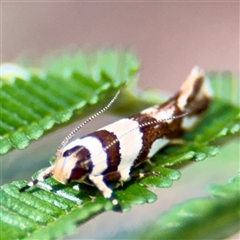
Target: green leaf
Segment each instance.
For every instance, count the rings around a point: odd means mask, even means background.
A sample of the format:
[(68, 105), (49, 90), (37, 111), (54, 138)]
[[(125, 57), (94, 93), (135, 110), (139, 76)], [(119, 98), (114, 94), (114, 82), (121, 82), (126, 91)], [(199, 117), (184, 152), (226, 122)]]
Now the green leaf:
[[(19, 194), (18, 188), (24, 185), (24, 181), (18, 181), (11, 184), (7, 184), (2, 187), (0, 191), (1, 201), (1, 222), (10, 227), (16, 227), (15, 232), (22, 229), (26, 231), (24, 237), (31, 236), (32, 239), (37, 239), (41, 235), (43, 239), (56, 238), (70, 232), (76, 228), (76, 221), (80, 222), (89, 217), (101, 212), (108, 207), (104, 198), (100, 198), (90, 202), (90, 198), (86, 193), (69, 188), (61, 190), (55, 193), (37, 189), (27, 193)], [(2, 233), (2, 239), (12, 239), (12, 235)], [(58, 227), (61, 226), (61, 221), (64, 227)], [(58, 221), (58, 225), (54, 224)]]
[(189, 200), (180, 204), (176, 205), (166, 213), (140, 230), (139, 230), (137, 234), (129, 233), (123, 237), (127, 239), (205, 239), (224, 239), (230, 236), (240, 230), (239, 222), (240, 216), (240, 210), (239, 206), (240, 198), (240, 176), (239, 176), (232, 179), (227, 183), (223, 185), (212, 185), (209, 190), (211, 195), (207, 197)]
[(88, 55), (82, 51), (70, 56), (58, 56), (59, 59), (45, 60), (47, 67), (41, 70), (29, 69), (25, 70), (27, 74), (21, 74), (25, 69), (11, 65), (7, 65), (7, 70), (12, 69), (12, 72), (6, 74), (4, 70), (6, 66), (1, 68), (3, 72), (1, 82), (1, 125), (0, 154), (4, 154), (13, 148), (23, 149), (30, 145), (31, 140), (39, 139), (45, 132), (53, 128), (56, 123), (63, 123), (70, 120), (75, 112), (81, 113), (81, 117), (86, 117), (90, 111), (94, 110), (93, 106), (97, 105), (98, 108), (102, 106), (102, 99), (109, 100), (123, 82), (128, 82), (134, 75), (138, 68), (138, 64), (134, 55), (126, 52), (114, 51), (99, 51)]
[[(46, 239), (59, 237), (74, 232), (78, 224), (86, 221), (94, 217), (95, 215), (112, 208), (110, 202), (103, 198), (96, 188), (88, 186), (84, 184), (79, 184), (79, 190), (74, 190), (74, 183), (64, 186), (58, 183), (53, 179), (49, 179), (40, 185), (41, 189), (38, 186), (26, 192), (19, 194), (18, 189), (26, 183), (22, 181), (18, 181), (2, 186), (1, 193), (1, 207), (4, 217), (1, 221), (5, 227), (8, 235), (3, 235), (5, 240), (14, 237), (9, 234), (14, 226), (13, 235), (19, 230), (19, 236), (22, 236), (22, 229), (26, 229), (26, 233), (25, 237), (29, 236), (32, 239), (42, 236)], [(149, 164), (144, 164), (140, 169), (149, 170), (154, 170), (160, 172), (160, 177), (151, 176), (138, 180), (125, 183), (123, 187), (115, 190), (115, 195), (119, 200), (124, 211), (129, 211), (132, 204), (152, 203), (157, 199), (155, 194), (145, 188), (149, 186), (160, 187), (170, 187), (173, 181), (178, 180), (180, 176), (179, 171), (162, 167), (165, 166), (174, 165), (186, 162), (193, 159), (203, 160), (205, 157), (215, 155), (218, 151), (215, 146), (209, 146), (206, 141), (207, 137), (201, 137), (201, 134), (207, 135), (207, 129), (212, 129), (212, 123), (216, 124), (214, 118), (221, 118), (219, 111), (214, 111), (220, 103), (226, 104), (224, 101), (216, 100), (206, 114), (206, 119), (211, 112), (212, 117), (207, 123), (203, 121), (198, 128), (192, 132), (191, 137), (186, 136), (184, 145), (167, 147), (160, 153), (155, 156), (152, 161), (157, 164), (152, 168)], [(233, 116), (237, 109), (234, 105), (228, 104), (228, 114)], [(33, 222), (34, 216), (38, 215), (39, 211), (39, 217)], [(221, 130), (221, 126), (225, 124), (220, 124), (217, 132)], [(43, 189), (52, 189), (52, 192)], [(191, 140), (198, 138), (197, 142)], [(229, 121), (227, 117), (223, 119)], [(211, 203), (208, 208), (211, 208)]]
[[(17, 190), (25, 185), (25, 181), (16, 181), (10, 184), (6, 184), (2, 186), (0, 191), (1, 203), (1, 225), (4, 230), (1, 234), (3, 239), (23, 238), (36, 239), (40, 238), (45, 239), (59, 238), (67, 234), (73, 233), (79, 224), (84, 223), (102, 212), (112, 209), (111, 203), (102, 197), (101, 193), (96, 188), (82, 184), (71, 183), (65, 186), (58, 183), (53, 179), (48, 179), (43, 183), (39, 184), (30, 190), (20, 194)], [(180, 179), (180, 171), (167, 168), (167, 166), (171, 166), (180, 167), (191, 160), (202, 160), (209, 156), (215, 156), (218, 152), (218, 147), (214, 144), (219, 144), (219, 140), (224, 145), (226, 137), (233, 137), (239, 132), (239, 128), (236, 127), (239, 122), (239, 108), (230, 102), (222, 99), (214, 99), (210, 109), (206, 113), (204, 119), (194, 131), (183, 136), (184, 144), (177, 146), (170, 146), (166, 148), (152, 159), (155, 165), (151, 166), (147, 163), (140, 166), (136, 171), (141, 170), (147, 171), (150, 170), (158, 171), (161, 176), (150, 176), (143, 179), (129, 181), (122, 187), (116, 188), (115, 193), (121, 204), (123, 211), (129, 211), (132, 204), (152, 203), (157, 199), (156, 195), (146, 188), (150, 186), (155, 187), (170, 187), (174, 181)], [(109, 54), (109, 61), (101, 59), (101, 67), (95, 66), (92, 71), (83, 67), (81, 74), (77, 70), (78, 66), (85, 63), (79, 61), (78, 65), (70, 58), (65, 61), (64, 58), (58, 61), (54, 60), (52, 61), (57, 64), (53, 67), (49, 64), (45, 75), (42, 71), (40, 74), (30, 74), (30, 81), (37, 81), (35, 95), (40, 95), (40, 99), (48, 102), (44, 104), (41, 103), (44, 107), (50, 109), (52, 115), (48, 115), (44, 120), (42, 125), (46, 124), (50, 129), (56, 121), (62, 122), (67, 119), (72, 115), (72, 111), (63, 112), (71, 102), (66, 92), (61, 95), (59, 91), (59, 84), (55, 82), (54, 86), (49, 86), (48, 81), (42, 82), (45, 77), (59, 81), (66, 79), (74, 82), (81, 78), (79, 85), (84, 83), (82, 96), (85, 107), (87, 96), (88, 98), (88, 105), (93, 104), (110, 93), (122, 83), (120, 82), (115, 86), (114, 71), (112, 54)], [(116, 109), (120, 106), (129, 110), (132, 102), (148, 105), (149, 99), (139, 99), (135, 91), (123, 91), (129, 100), (122, 104), (118, 101), (116, 105)], [(130, 77), (136, 69), (135, 61), (129, 61), (125, 73)], [(26, 145), (28, 144), (24, 142), (25, 127), (22, 136), (20, 127), (18, 132), (19, 135), (14, 136), (15, 141), (20, 145), (20, 140)], [(51, 99), (46, 99), (46, 86), (53, 90), (53, 96), (56, 102)], [(18, 120), (21, 124), (21, 119), (10, 117), (14, 127)], [(73, 111), (79, 107), (80, 110), (88, 110), (79, 105), (71, 110)], [(38, 131), (38, 126), (34, 125), (35, 130), (29, 131), (33, 134)], [(21, 79), (15, 79), (14, 83), (23, 84)], [(99, 87), (101, 80), (106, 84), (104, 88)], [(5, 138), (5, 142), (12, 143), (10, 138)], [(64, 88), (68, 89), (68, 84), (65, 83)], [(104, 71), (99, 74), (100, 69), (104, 68)], [(25, 114), (31, 115), (26, 109)], [(57, 107), (61, 110), (55, 112)], [(223, 128), (227, 130), (222, 134)], [(77, 90), (73, 86), (72, 91)], [(152, 93), (152, 99), (156, 99)], [(106, 63), (110, 61), (110, 66)], [(90, 87), (87, 82), (91, 82)], [(44, 113), (44, 108), (40, 110)], [(109, 92), (105, 91), (107, 88)]]

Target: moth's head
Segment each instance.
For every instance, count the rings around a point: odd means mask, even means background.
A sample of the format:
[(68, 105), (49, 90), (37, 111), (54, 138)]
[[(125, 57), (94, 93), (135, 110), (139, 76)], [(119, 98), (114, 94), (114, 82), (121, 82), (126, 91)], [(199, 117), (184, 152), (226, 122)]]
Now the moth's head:
[(59, 150), (56, 154), (57, 158), (55, 164), (54, 163), (53, 177), (58, 181), (64, 184), (66, 184), (72, 180), (77, 181), (79, 181), (85, 178), (91, 170), (92, 168), (92, 163), (90, 159), (90, 152), (85, 147), (77, 145), (69, 144), (66, 145), (66, 146)]

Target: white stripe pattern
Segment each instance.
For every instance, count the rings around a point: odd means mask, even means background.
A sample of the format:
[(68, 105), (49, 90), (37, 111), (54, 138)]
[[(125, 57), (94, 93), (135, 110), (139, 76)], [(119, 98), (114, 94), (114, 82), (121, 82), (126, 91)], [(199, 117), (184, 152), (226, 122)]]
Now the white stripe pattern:
[(138, 121), (136, 121), (132, 119), (128, 119), (126, 118), (104, 127), (99, 130), (106, 130), (113, 133), (117, 138), (119, 140), (120, 148), (121, 161), (118, 167), (118, 171), (120, 172), (122, 181), (123, 180), (128, 180), (129, 178), (129, 173), (133, 163), (133, 160), (136, 159), (139, 153), (142, 148), (142, 140), (143, 134), (140, 130)]
[(152, 145), (148, 154), (149, 159), (150, 158), (157, 152), (162, 148), (167, 145), (170, 141), (169, 139), (165, 138), (162, 138), (155, 140)]
[[(171, 123), (173, 121), (172, 116), (174, 116), (174, 112), (175, 110), (174, 106), (170, 107), (167, 107), (167, 106), (160, 110), (159, 111), (159, 106), (153, 106), (155, 107), (151, 107), (142, 111), (141, 110), (141, 114), (146, 114), (154, 118), (158, 121), (164, 121), (168, 123)], [(166, 120), (167, 119), (169, 120)]]

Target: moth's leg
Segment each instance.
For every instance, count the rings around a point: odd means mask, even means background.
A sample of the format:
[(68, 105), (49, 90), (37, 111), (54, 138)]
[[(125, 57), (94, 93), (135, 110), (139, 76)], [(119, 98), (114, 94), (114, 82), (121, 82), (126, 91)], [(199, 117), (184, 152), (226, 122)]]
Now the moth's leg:
[(133, 169), (134, 168), (135, 168), (144, 163), (146, 163), (150, 165), (150, 166), (154, 166), (154, 162), (153, 164), (151, 160), (150, 159), (150, 158), (145, 158), (147, 159), (144, 159), (138, 162), (139, 163), (134, 163)]
[(85, 178), (85, 179), (81, 181), (77, 181), (77, 182), (87, 184), (85, 185), (92, 186), (92, 187), (96, 185), (88, 179), (90, 178)]
[[(108, 183), (109, 182), (120, 182), (121, 186), (122, 186), (124, 181), (121, 180), (121, 174), (117, 171), (113, 172), (111, 172), (105, 175), (104, 174), (103, 180)], [(161, 174), (158, 172), (154, 171), (150, 171), (148, 172), (131, 173), (130, 172), (128, 180), (136, 178), (141, 178), (149, 176), (158, 176)]]
[[(106, 182), (118, 182), (122, 183), (124, 181), (120, 181), (122, 180), (122, 176), (121, 176), (120, 172), (116, 171), (112, 172), (111, 172), (104, 175), (103, 180)], [(141, 178), (149, 176), (158, 176), (161, 174), (158, 172), (154, 171), (151, 171), (147, 172), (131, 173), (126, 174), (129, 176), (124, 180), (126, 181), (130, 179), (137, 178)], [(146, 162), (150, 161), (151, 164), (151, 161), (148, 159), (147, 158), (145, 162)], [(129, 172), (129, 170), (126, 171)]]
[(154, 164), (148, 157), (144, 162), (150, 165), (150, 166), (154, 166)]
[[(118, 171), (114, 171), (106, 174), (97, 176), (89, 175), (89, 178), (94, 184), (102, 193), (104, 197), (110, 199), (112, 203), (116, 208), (117, 210), (121, 210), (121, 206), (119, 205), (119, 201), (114, 197), (113, 192), (107, 185), (107, 183), (114, 182), (118, 182), (123, 183), (122, 175)], [(128, 180), (132, 178), (141, 178), (154, 175), (155, 176), (159, 176), (159, 173), (154, 171), (150, 171), (152, 172), (137, 173), (131, 174), (126, 174), (126, 178), (128, 175)], [(129, 170), (125, 171), (128, 172)]]
[(19, 189), (19, 192), (22, 192), (32, 187), (38, 183), (38, 182), (43, 181), (48, 178), (52, 176), (53, 174), (54, 165), (51, 166), (43, 171), (44, 172), (41, 172), (37, 178), (37, 179), (34, 180), (29, 182), (28, 184), (23, 187)]
[(161, 174), (158, 172), (154, 171), (150, 171), (148, 172), (142, 172), (130, 174), (131, 179), (136, 178), (136, 179), (139, 178), (143, 178), (149, 176), (158, 176)]
[[(117, 183), (116, 188), (120, 186), (124, 186), (123, 185), (124, 180), (123, 180), (121, 175), (120, 172), (116, 171), (112, 172), (110, 172), (104, 175), (104, 181), (107, 183), (115, 182)], [(128, 176), (128, 180), (130, 177), (131, 176)]]
[(170, 145), (183, 145), (185, 143), (183, 139), (179, 138), (174, 138), (169, 140), (171, 141), (167, 144)]
[(119, 204), (117, 200), (112, 196), (113, 191), (107, 186), (104, 180), (104, 175), (100, 175), (96, 176), (92, 175), (90, 175), (88, 176), (90, 181), (101, 191), (104, 197), (110, 199), (112, 201), (113, 205), (117, 205)]
[(101, 191), (104, 197), (109, 199), (112, 203), (114, 205), (114, 209), (118, 211), (122, 211), (122, 209), (120, 205), (118, 200), (114, 197), (114, 193), (111, 188), (110, 189), (107, 185), (107, 183), (112, 182), (116, 182), (120, 180), (121, 176), (119, 172), (115, 171), (116, 172), (111, 172), (107, 174), (98, 176), (90, 175), (88, 176), (89, 180), (93, 182), (96, 187)]
[(112, 171), (114, 172), (110, 172), (104, 175), (104, 181), (107, 182), (117, 182), (121, 180), (121, 176), (120, 172), (116, 171)]

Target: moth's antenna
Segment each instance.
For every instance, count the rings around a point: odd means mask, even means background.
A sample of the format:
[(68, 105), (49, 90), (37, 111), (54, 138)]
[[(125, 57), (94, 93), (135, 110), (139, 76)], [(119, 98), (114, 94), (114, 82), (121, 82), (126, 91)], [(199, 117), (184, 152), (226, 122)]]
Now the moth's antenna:
[(67, 142), (85, 125), (96, 117), (103, 113), (108, 109), (111, 107), (111, 106), (115, 101), (120, 93), (122, 89), (125, 85), (125, 81), (124, 83), (121, 87), (116, 93), (115, 95), (108, 104), (99, 111), (93, 115), (88, 118), (78, 126), (64, 138), (64, 139), (59, 146), (57, 150), (57, 154), (59, 151), (65, 144)]
[[(184, 117), (189, 114), (187, 113), (189, 112), (187, 112), (174, 116), (172, 116), (168, 118), (157, 120), (150, 121), (139, 125), (138, 127), (140, 128), (152, 125), (159, 124), (161, 122), (165, 122), (167, 121), (176, 119)], [(128, 131), (130, 132), (133, 130)], [(136, 129), (135, 127), (134, 129)]]

